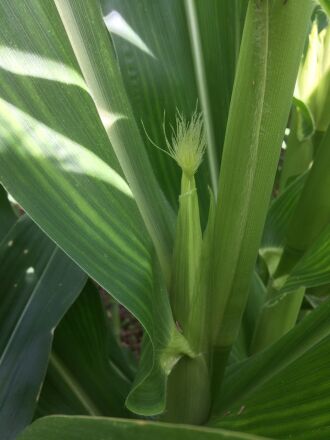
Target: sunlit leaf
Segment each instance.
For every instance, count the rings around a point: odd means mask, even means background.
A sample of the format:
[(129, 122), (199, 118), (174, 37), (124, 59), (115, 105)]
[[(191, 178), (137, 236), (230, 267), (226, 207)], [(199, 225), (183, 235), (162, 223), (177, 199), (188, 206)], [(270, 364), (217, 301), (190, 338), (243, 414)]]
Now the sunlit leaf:
[[(175, 361), (186, 348), (177, 343), (178, 332), (172, 317), (166, 290), (155, 285), (152, 264), (156, 259), (152, 252), (152, 245), (141, 217), (108, 138), (107, 134), (128, 117), (119, 110), (98, 113), (90, 93), (85, 84), (53, 0), (37, 0), (30, 8), (30, 1), (14, 1), (5, 1), (0, 6), (0, 46), (6, 49), (0, 67), (0, 179), (6, 188), (44, 231), (90, 275), (138, 318), (146, 330), (147, 338), (151, 338), (148, 363), (141, 367), (143, 371), (136, 380), (133, 394), (153, 371), (152, 380), (161, 381), (154, 389), (153, 399), (137, 400), (134, 409), (154, 413), (164, 407), (164, 390), (166, 377)], [(148, 192), (162, 204), (162, 208), (167, 212), (167, 203), (161, 201), (146, 180), (142, 191)], [(154, 210), (160, 217), (159, 225), (167, 220), (155, 206), (150, 204), (148, 213)], [(22, 75), (26, 60), (33, 60), (33, 66), (26, 68), (31, 75)], [(108, 45), (109, 39), (98, 8), (98, 16)], [(170, 248), (170, 238), (163, 243)], [(135, 151), (134, 142), (128, 142), (131, 148)], [(138, 159), (134, 165), (144, 167)], [(141, 170), (141, 179), (148, 179)], [(93, 3), (82, 3), (91, 8)]]

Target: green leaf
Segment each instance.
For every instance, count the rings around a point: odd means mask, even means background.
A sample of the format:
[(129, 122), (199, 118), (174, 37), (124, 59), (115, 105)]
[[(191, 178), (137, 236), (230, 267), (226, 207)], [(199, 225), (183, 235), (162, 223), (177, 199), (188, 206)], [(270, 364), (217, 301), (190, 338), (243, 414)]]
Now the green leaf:
[[(145, 0), (134, 1), (126, 0), (102, 0), (106, 23), (111, 31), (125, 86), (147, 147), (150, 159), (163, 189), (174, 207), (176, 207), (180, 190), (180, 174), (175, 164), (164, 154), (153, 146), (148, 139), (140, 121), (142, 120), (147, 133), (154, 142), (161, 147), (165, 147), (165, 142), (162, 124), (165, 112), (166, 125), (174, 124), (177, 108), (188, 119), (194, 111), (198, 97), (205, 117), (211, 122), (216, 144), (216, 164), (220, 162), (221, 153), (236, 65), (247, 1), (220, 1), (214, 0), (195, 2), (202, 49), (202, 56), (197, 60), (204, 65), (208, 89), (204, 92), (209, 96), (210, 110), (205, 112), (202, 98), (197, 89), (197, 77), (194, 65), (184, 3), (176, 0), (161, 1)], [(197, 185), (200, 196), (202, 221), (205, 225), (208, 208), (208, 192), (209, 174), (207, 160), (205, 160), (197, 176)], [(122, 29), (129, 26), (139, 37), (154, 57), (143, 51), (122, 34), (118, 36), (118, 26)], [(111, 26), (112, 22), (117, 22), (117, 32), (113, 34)]]
[(228, 439), (233, 440), (266, 440), (268, 439), (247, 434), (213, 429), (202, 427), (197, 427), (142, 421), (130, 421), (122, 419), (118, 419), (54, 416), (41, 419), (36, 422), (23, 433), (18, 440), (59, 440), (91, 440), (117, 439), (124, 440), (152, 440), (156, 438), (160, 440), (224, 440)]
[(262, 255), (266, 252), (268, 248), (271, 249), (283, 248), (285, 242), (288, 226), (300, 196), (303, 187), (306, 181), (307, 173), (292, 181), (283, 192), (280, 196), (273, 200), (270, 206), (267, 216), (264, 228), (262, 240), (260, 248), (260, 252)]
[(50, 241), (28, 217), (24, 216), (15, 225), (0, 244), (0, 266), (2, 289), (0, 315), (0, 408), (0, 435), (2, 439), (7, 440), (16, 438), (17, 433), (27, 425), (32, 418), (40, 387), (46, 371), (54, 328), (80, 292), (86, 280), (85, 274), (61, 251)]
[(277, 198), (273, 200), (269, 208), (263, 232), (259, 253), (266, 263), (270, 275), (273, 276), (280, 260), (285, 244), (289, 224), (295, 210), (308, 175), (308, 173), (306, 173), (293, 180)]
[[(180, 172), (175, 162), (165, 154), (155, 148), (148, 139), (146, 133), (160, 148), (165, 148), (165, 141), (163, 127), (164, 115), (165, 111), (166, 124), (174, 124), (177, 108), (188, 118), (194, 110), (198, 96), (193, 72), (193, 64), (190, 51), (188, 33), (185, 21), (183, 3), (172, 0), (164, 2), (145, 0), (133, 1), (101, 0), (105, 16), (105, 20), (112, 36), (125, 87), (154, 169), (157, 170), (157, 177), (172, 206), (177, 207), (180, 190)], [(118, 32), (111, 32), (111, 23), (120, 21), (120, 30), (126, 24), (136, 33), (153, 55), (147, 54), (122, 35), (118, 37)], [(203, 185), (207, 183), (206, 177)], [(142, 122), (145, 128), (144, 132)]]
[[(285, 3), (253, 0), (249, 4), (229, 115), (219, 181), (219, 198), (216, 214), (214, 248), (214, 273), (215, 281), (212, 322), (214, 343), (220, 353), (227, 351), (236, 339), (241, 319), (245, 306), (274, 181), (282, 141), (292, 101), (293, 91), (313, 4), (310, 0), (291, 0)], [(290, 57), (283, 58), (284, 51), (290, 53)], [(277, 80), (285, 77), (285, 81)]]
[[(0, 177), (7, 188), (32, 217), (51, 237), (98, 281), (119, 296), (130, 295), (135, 304), (150, 281), (150, 265), (148, 264), (150, 245), (129, 189), (120, 175), (119, 166), (97, 115), (91, 98), (84, 88), (71, 85), (75, 81), (83, 82), (56, 10), (51, 1), (35, 1), (33, 12), (25, 1), (2, 3), (0, 41), (6, 51), (1, 57), (0, 106)], [(54, 73), (54, 64), (67, 78), (61, 82)], [(14, 32), (17, 25), (22, 26), (22, 33)], [(28, 63), (26, 56), (32, 57), (36, 63)], [(15, 49), (9, 45), (14, 38)], [(13, 172), (18, 169), (22, 170), (19, 175)], [(21, 69), (21, 73), (14, 73), (13, 64), (16, 72)], [(51, 39), (45, 38), (50, 33)]]
[(315, 124), (312, 113), (307, 104), (306, 104), (300, 99), (294, 97), (293, 102), (296, 108), (297, 114), (297, 123), (296, 134), (299, 141), (301, 142), (312, 137), (315, 131)]
[(64, 317), (55, 331), (51, 356), (46, 377), (39, 400), (37, 412), (39, 416), (54, 414), (63, 414), (128, 416), (124, 403), (129, 391), (132, 378), (132, 372), (122, 352), (115, 339), (101, 302), (100, 293), (92, 282), (88, 281), (83, 291)]
[(185, 0), (184, 3), (192, 50), (196, 80), (204, 116), (205, 133), (207, 141), (207, 153), (210, 172), (211, 185), (214, 193), (216, 194), (217, 189), (218, 173), (219, 166), (217, 158), (218, 154), (216, 146), (214, 127), (211, 118), (211, 111), (209, 90), (207, 86), (206, 67), (204, 61), (204, 54), (202, 48), (200, 29), (195, 2), (194, 0)]
[(0, 76), (0, 178), (7, 189), (44, 231), (92, 277), (138, 318), (151, 339), (148, 355), (142, 358), (149, 362), (141, 366), (142, 372), (136, 380), (132, 397), (153, 371), (152, 380), (157, 382), (152, 394), (145, 399), (134, 397), (135, 405), (130, 407), (140, 412), (155, 413), (163, 407), (165, 380), (174, 362), (187, 348), (182, 336), (180, 337), (172, 317), (167, 294), (164, 287), (154, 287), (152, 260), (157, 258), (151, 253), (152, 245), (128, 186), (122, 177), (122, 173), (92, 99), (83, 80), (58, 13), (52, 1), (36, 0), (31, 9), (29, 0), (2, 2), (0, 6), (0, 42), (2, 49)]
[(12, 208), (8, 199), (8, 196), (6, 191), (0, 184), (0, 240), (6, 235), (9, 230), (13, 225), (17, 219)]
[(258, 317), (259, 312), (266, 296), (266, 287), (256, 271), (255, 271), (253, 275), (246, 307), (244, 313), (240, 330), (238, 337), (234, 344), (230, 354), (229, 362), (236, 362), (244, 360), (249, 354), (249, 349)]
[(279, 176), (279, 192), (282, 194), (289, 184), (297, 178), (306, 173), (309, 169), (312, 163), (314, 154), (316, 134), (311, 138), (309, 136), (314, 129), (308, 123), (308, 114), (306, 123), (300, 113), (294, 105), (291, 110), (289, 121), (289, 129), (290, 131), (285, 141), (286, 147), (284, 153), (284, 161), (281, 165), (281, 170)]
[(204, 116), (208, 143), (211, 180), (214, 194), (217, 195), (218, 173), (221, 158), (230, 104), (244, 23), (248, 1), (244, 0), (239, 1), (235, 0), (230, 2), (213, 0), (207, 2), (199, 0), (184, 0), (194, 62), (195, 72), (201, 106)]
[(313, 115), (307, 104), (302, 100), (294, 97), (289, 120), (289, 133), (285, 140), (285, 150), (283, 153), (284, 159), (280, 166), (281, 169), (279, 175), (279, 192), (282, 193), (291, 182), (296, 178), (304, 174), (310, 167), (313, 160), (315, 145), (315, 124)]
[(306, 252), (293, 269), (281, 290), (283, 294), (288, 293), (293, 290), (300, 287), (313, 287), (329, 283), (330, 281), (330, 223), (308, 251)]
[(329, 352), (330, 336), (327, 336), (321, 341), (259, 388), (252, 394), (231, 407), (223, 418), (214, 419), (210, 424), (210, 426), (249, 432), (253, 434), (285, 439), (324, 440), (328, 439), (330, 434), (329, 421), (330, 402), (329, 397), (330, 388), (329, 373), (330, 356)]
[[(309, 87), (309, 94), (306, 99), (314, 117), (316, 129), (322, 132), (326, 131), (330, 123), (330, 119), (328, 110), (330, 103), (330, 89), (329, 85), (330, 73), (330, 30), (328, 26), (319, 33), (316, 25), (314, 36), (312, 31), (310, 39), (311, 62), (310, 73), (311, 78), (306, 78), (308, 86), (308, 79), (311, 85)], [(323, 4), (328, 14), (329, 14), (330, 8), (329, 4), (325, 0)], [(308, 62), (308, 53), (306, 59)]]
[(320, 3), (329, 16), (330, 16), (330, 0), (320, 0)]
[(233, 365), (228, 368), (223, 386), (222, 392), (217, 396), (213, 410), (215, 416), (219, 415), (221, 411), (225, 412), (234, 405), (244, 404), (247, 399), (251, 395), (262, 386), (307, 352), (321, 341), (330, 335), (330, 324), (329, 320), (330, 304), (330, 300), (321, 305), (296, 325), (293, 329), (267, 349), (238, 364)]
[(329, 195), (330, 175), (329, 171), (330, 157), (330, 127), (325, 134), (319, 147), (314, 161), (286, 230), (285, 245), (278, 264), (272, 262), (271, 273), (274, 278), (269, 284), (267, 299), (261, 312), (253, 343), (253, 351), (262, 348), (270, 344), (294, 326), (300, 310), (304, 294), (304, 287), (315, 287), (321, 284), (326, 284), (330, 278), (329, 249), (330, 249), (329, 234), (327, 230), (330, 226), (330, 210)]
[(154, 282), (151, 294), (153, 298), (151, 311), (154, 320), (151, 334), (145, 335), (142, 346), (142, 352), (138, 371), (133, 384), (133, 387), (127, 399), (126, 403), (129, 409), (134, 412), (141, 415), (153, 415), (162, 413), (165, 409), (166, 391), (166, 385), (168, 376), (175, 365), (183, 354), (193, 358), (195, 354), (191, 349), (187, 341), (179, 331), (173, 319), (162, 275), (156, 261), (153, 268), (153, 278)]
[(329, 127), (322, 140), (319, 146), (312, 166), (305, 183), (298, 202), (288, 226), (284, 251), (280, 262), (276, 272), (275, 277), (281, 277), (290, 273), (293, 268), (299, 261), (306, 251), (309, 251), (311, 247), (323, 232), (330, 222), (330, 203), (328, 191), (330, 183), (330, 175), (329, 171), (330, 157), (330, 127)]
[[(112, 45), (102, 16), (99, 1), (86, 2), (82, 0), (55, 0), (54, 2), (60, 15), (76, 57), (85, 79), (95, 102), (96, 107), (126, 178), (131, 188), (147, 229), (152, 239), (163, 271), (167, 282), (169, 282), (170, 272), (170, 262), (174, 232), (174, 217), (171, 209), (161, 191), (150, 163), (128, 99)], [(84, 29), (83, 34), (79, 29)]]

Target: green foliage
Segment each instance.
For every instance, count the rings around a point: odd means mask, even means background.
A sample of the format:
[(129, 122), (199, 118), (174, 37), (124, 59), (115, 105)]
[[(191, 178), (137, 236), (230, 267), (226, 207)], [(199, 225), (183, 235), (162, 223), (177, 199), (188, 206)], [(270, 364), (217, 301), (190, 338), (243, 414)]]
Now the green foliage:
[(118, 344), (109, 325), (98, 290), (92, 281), (88, 281), (78, 298), (66, 314), (56, 329), (47, 373), (38, 403), (37, 417), (53, 414), (75, 414), (101, 416), (127, 416), (128, 412), (125, 408), (124, 402), (128, 394), (132, 382), (133, 372)]
[(266, 438), (257, 436), (240, 433), (234, 433), (224, 430), (216, 430), (208, 428), (203, 428), (178, 426), (171, 424), (152, 423), (144, 421), (131, 421), (116, 419), (88, 418), (78, 417), (74, 418), (70, 417), (49, 417), (41, 420), (37, 422), (25, 433), (18, 438), (21, 440), (40, 440), (46, 438), (49, 440), (58, 439), (59, 435), (64, 440), (74, 440), (78, 439), (87, 440), (91, 438), (95, 440), (102, 440), (106, 438), (119, 438), (124, 440), (134, 438), (144, 440), (154, 439), (156, 437), (160, 440), (166, 440), (170, 438), (174, 440), (178, 439), (183, 440), (224, 440), (228, 439), (237, 440), (267, 440)]
[[(330, 254), (330, 185), (329, 46), (328, 1), (291, 0), (34, 0), (1, 0), (0, 7), (0, 183), (0, 254), (2, 283), (0, 301), (0, 437), (8, 440), (99, 438), (248, 439), (277, 438), (328, 439), (329, 419), (328, 378)], [(138, 344), (138, 356), (122, 345), (125, 315), (129, 331), (141, 325), (142, 339)]]
[(1, 404), (0, 421), (0, 436), (4, 439), (14, 438), (21, 429), (29, 423), (34, 413), (37, 396), (47, 368), (48, 358), (51, 347), (53, 330), (68, 308), (79, 294), (86, 281), (86, 275), (61, 251), (40, 230), (28, 217), (24, 216), (15, 222), (12, 228), (2, 240), (0, 246), (1, 292), (0, 327), (1, 331), (0, 344), (0, 400)]

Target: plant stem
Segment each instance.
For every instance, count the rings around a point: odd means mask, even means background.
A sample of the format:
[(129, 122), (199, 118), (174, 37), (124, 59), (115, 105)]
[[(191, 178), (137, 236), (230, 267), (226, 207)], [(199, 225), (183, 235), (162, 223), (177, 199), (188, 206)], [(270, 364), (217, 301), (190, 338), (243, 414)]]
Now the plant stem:
[(165, 421), (175, 423), (194, 424), (199, 425), (204, 423), (209, 415), (211, 399), (210, 390), (210, 378), (207, 361), (203, 355), (191, 359), (187, 357), (182, 358), (172, 372), (168, 380), (167, 397), (167, 408), (162, 418)]

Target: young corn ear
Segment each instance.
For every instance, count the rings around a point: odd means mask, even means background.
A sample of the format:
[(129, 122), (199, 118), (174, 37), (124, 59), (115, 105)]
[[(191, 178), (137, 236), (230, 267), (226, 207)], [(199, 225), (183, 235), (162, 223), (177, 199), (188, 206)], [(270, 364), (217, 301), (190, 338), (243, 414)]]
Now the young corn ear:
[(169, 153), (182, 169), (181, 192), (179, 200), (179, 209), (176, 228), (170, 293), (173, 312), (179, 327), (186, 333), (188, 329), (190, 309), (196, 292), (196, 282), (199, 266), (202, 242), (202, 233), (201, 229), (198, 199), (194, 176), (202, 160), (205, 147), (205, 139), (201, 114), (195, 112), (190, 121), (178, 112), (176, 122), (176, 130), (173, 134), (171, 144), (166, 137), (166, 142)]
[[(176, 122), (176, 131), (172, 126), (173, 133), (171, 142), (166, 138), (168, 152), (182, 169), (181, 192), (180, 196), (172, 264), (172, 274), (170, 290), (170, 297), (172, 309), (178, 327), (183, 333), (192, 348), (198, 355), (193, 359), (183, 358), (170, 375), (168, 386), (168, 408), (166, 416), (166, 420), (174, 422), (179, 421), (186, 423), (198, 424), (204, 422), (209, 411), (210, 403), (209, 373), (206, 357), (202, 354), (204, 337), (200, 337), (204, 326), (204, 308), (201, 302), (200, 281), (200, 267), (203, 241), (201, 228), (198, 198), (194, 175), (202, 161), (206, 145), (203, 127), (202, 115), (196, 111), (190, 121), (178, 112)], [(180, 395), (185, 404), (181, 404)]]

